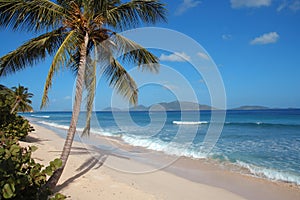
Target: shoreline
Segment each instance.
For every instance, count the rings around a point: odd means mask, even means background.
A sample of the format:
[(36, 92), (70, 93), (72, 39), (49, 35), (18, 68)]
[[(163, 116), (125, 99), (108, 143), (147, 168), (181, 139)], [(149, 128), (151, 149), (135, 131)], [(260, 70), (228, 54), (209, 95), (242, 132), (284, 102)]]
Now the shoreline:
[[(199, 193), (205, 199), (234, 199), (244, 199), (238, 196), (222, 189), (192, 182), (169, 173), (162, 171), (149, 174), (129, 174), (111, 169), (107, 165), (117, 163), (138, 168), (144, 168), (145, 165), (123, 157), (106, 152), (96, 151), (92, 147), (87, 152), (86, 148), (87, 146), (75, 141), (73, 145), (71, 154), (65, 169), (63, 175), (58, 184), (58, 191), (67, 196), (71, 196), (71, 199), (160, 199), (182, 199), (185, 197), (188, 199), (199, 199)], [(36, 130), (35, 132), (30, 134), (28, 140), (30, 145), (36, 145), (39, 149), (33, 153), (33, 157), (39, 162), (46, 164), (55, 158), (59, 157), (64, 140), (54, 132), (43, 127), (33, 124)], [(92, 151), (93, 156), (90, 155)]]
[[(130, 195), (129, 199), (134, 199), (136, 194), (142, 194), (148, 196), (140, 199), (181, 199), (185, 197), (180, 195), (182, 193), (189, 195), (187, 199), (199, 199), (199, 195), (204, 195), (204, 199), (262, 199), (296, 199), (300, 198), (300, 189), (289, 184), (273, 182), (228, 171), (201, 160), (193, 160), (188, 158), (182, 157), (178, 159), (171, 165), (166, 166), (161, 170), (149, 173), (142, 173), (138, 174), (119, 172), (118, 166), (126, 167), (133, 171), (154, 169), (149, 163), (143, 162), (138, 158), (127, 157), (126, 153), (117, 150), (115, 146), (121, 146), (116, 139), (97, 135), (96, 137), (105, 142), (101, 146), (106, 148), (96, 149), (85, 144), (74, 141), (73, 149), (71, 155), (72, 159), (82, 162), (83, 158), (93, 160), (93, 156), (99, 161), (104, 161), (97, 170), (101, 175), (92, 174), (92, 178), (101, 180), (103, 173), (114, 180), (117, 184), (125, 184), (126, 191), (130, 191), (134, 193)], [(43, 143), (48, 143), (50, 149), (55, 149), (56, 157), (60, 157), (59, 156), (64, 139), (58, 133), (39, 125), (32, 123), (37, 131), (29, 136), (37, 136), (37, 140)], [(160, 152), (151, 152), (150, 156), (146, 157), (148, 159), (155, 158), (157, 163), (166, 159), (173, 159), (172, 156), (164, 155)], [(67, 192), (73, 199), (75, 193), (70, 194), (68, 189), (72, 190), (73, 186), (71, 183), (67, 190), (62, 187), (61, 193)], [(83, 150), (85, 148), (90, 148), (87, 155), (83, 156), (82, 152), (75, 152), (79, 149)], [(132, 147), (126, 147), (128, 151), (134, 151), (138, 152), (140, 148)], [(91, 192), (90, 199), (96, 199), (96, 192)], [(78, 182), (82, 181), (82, 177), (78, 177), (74, 182)], [(108, 146), (113, 146), (114, 151), (109, 150)], [(92, 168), (86, 173), (94, 173)], [(122, 192), (122, 200), (126, 192)], [(71, 161), (68, 161), (67, 168), (69, 167)], [(73, 176), (67, 173), (63, 176)], [(114, 199), (114, 193), (110, 193)], [(173, 183), (171, 187), (168, 183)], [(67, 170), (69, 173), (73, 170)], [(76, 154), (81, 156), (75, 157)], [(92, 152), (93, 155), (88, 155)], [(44, 131), (48, 134), (42, 133)], [(37, 157), (39, 162), (39, 155)], [(54, 159), (54, 157), (47, 161)], [(163, 181), (160, 179), (164, 177)], [(139, 189), (133, 191), (132, 189)], [(108, 193), (109, 189), (106, 188)], [(46, 149), (43, 149), (44, 153)]]

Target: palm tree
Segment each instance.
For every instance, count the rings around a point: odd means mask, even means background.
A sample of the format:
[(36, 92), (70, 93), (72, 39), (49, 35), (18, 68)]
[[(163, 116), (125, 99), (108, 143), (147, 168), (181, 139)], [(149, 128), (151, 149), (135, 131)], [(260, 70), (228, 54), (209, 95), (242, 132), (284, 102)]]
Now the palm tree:
[[(7, 96), (11, 96), (10, 95), (12, 91), (8, 88), (5, 86), (0, 84), (0, 110), (1, 108), (0, 119), (2, 119), (2, 117), (1, 116), (10, 113), (11, 109), (10, 106), (7, 106), (8, 101)], [(9, 103), (10, 105), (10, 102)]]
[(23, 86), (18, 85), (18, 87), (12, 87), (12, 89), (10, 89), (2, 85), (0, 85), (0, 94), (3, 102), (4, 100), (10, 110), (8, 113), (12, 114), (16, 111), (20, 111), (24, 112), (28, 111), (32, 111), (33, 109), (30, 104), (32, 103), (30, 99), (31, 98), (33, 97), (33, 94), (28, 92), (28, 88), (26, 88)]
[(123, 3), (119, 0), (58, 0), (54, 1), (46, 0), (0, 0), (0, 26), (5, 27), (10, 27), (15, 30), (21, 30), (39, 32), (44, 32), (43, 34), (25, 43), (17, 49), (0, 58), (0, 76), (4, 76), (22, 69), (29, 65), (34, 65), (39, 61), (44, 60), (47, 55), (53, 56), (53, 60), (45, 84), (41, 107), (45, 106), (48, 101), (48, 92), (52, 84), (52, 79), (55, 73), (64, 68), (72, 70), (76, 72), (76, 85), (72, 116), (67, 136), (61, 156), (62, 163), (62, 167), (56, 171), (50, 178), (47, 185), (50, 189), (54, 188), (58, 181), (66, 164), (71, 148), (76, 129), (84, 88), (87, 92), (87, 101), (86, 105), (87, 113), (86, 125), (83, 134), (89, 134), (91, 114), (96, 85), (96, 66), (107, 77), (109, 84), (132, 103), (136, 105), (138, 91), (135, 82), (122, 65), (122, 62), (130, 63), (141, 66), (142, 69), (147, 69), (154, 72), (158, 72), (158, 58), (142, 47), (138, 44), (115, 32), (137, 27), (143, 24), (154, 24), (160, 21), (165, 21), (166, 10), (163, 4), (158, 0), (133, 0)]
[(32, 111), (33, 109), (30, 104), (32, 103), (30, 99), (31, 98), (33, 97), (33, 94), (28, 92), (28, 88), (26, 88), (23, 86), (18, 85), (18, 87), (12, 87), (12, 90), (10, 90), (9, 98), (11, 99), (12, 103), (12, 108), (10, 112), (11, 114), (15, 112), (16, 111), (21, 111), (23, 112), (28, 111)]
[(0, 85), (0, 92), (2, 92), (2, 91), (7, 89), (7, 87), (1, 84)]

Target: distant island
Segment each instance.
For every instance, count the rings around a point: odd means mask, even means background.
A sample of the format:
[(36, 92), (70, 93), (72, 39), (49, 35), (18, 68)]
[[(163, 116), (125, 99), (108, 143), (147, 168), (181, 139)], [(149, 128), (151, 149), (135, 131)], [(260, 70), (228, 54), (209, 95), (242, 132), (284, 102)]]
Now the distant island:
[(123, 111), (121, 109), (113, 107), (108, 107), (106, 108), (105, 108), (101, 111)]
[[(130, 108), (130, 111), (150, 111), (148, 110), (155, 111), (164, 111), (162, 110), (169, 111), (176, 111), (180, 110), (185, 111), (189, 111), (208, 110), (214, 110), (216, 109), (212, 107), (207, 105), (198, 104), (198, 103), (182, 101), (183, 102), (176, 101), (172, 101), (174, 102), (167, 102), (169, 103), (164, 102), (156, 104), (149, 106), (140, 105), (133, 107)], [(105, 111), (126, 111), (118, 108), (116, 108), (108, 107), (102, 110)]]
[(228, 110), (266, 110), (271, 109), (271, 108), (263, 106), (241, 106), (236, 108), (230, 109)]
[[(174, 101), (170, 102), (165, 102), (154, 104), (150, 106), (138, 105), (129, 109), (131, 111), (150, 111), (148, 110), (155, 111), (180, 111), (178, 110), (185, 111), (198, 111), (203, 110), (201, 111), (210, 110), (219, 110), (216, 108), (212, 107), (208, 105), (195, 103), (193, 102), (181, 101), (183, 102), (177, 101)], [(260, 110), (289, 109), (298, 109), (296, 108), (272, 108), (264, 106), (252, 105), (244, 105), (246, 106), (242, 106), (234, 108), (230, 108), (227, 110)], [(102, 110), (103, 111), (114, 111), (116, 112), (127, 111), (126, 109), (122, 109), (114, 107), (108, 107)]]

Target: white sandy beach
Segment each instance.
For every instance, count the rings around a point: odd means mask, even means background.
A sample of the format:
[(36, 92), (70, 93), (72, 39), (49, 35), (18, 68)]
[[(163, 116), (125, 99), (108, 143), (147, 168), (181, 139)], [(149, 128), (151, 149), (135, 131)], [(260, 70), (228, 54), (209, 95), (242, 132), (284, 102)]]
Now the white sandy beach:
[[(198, 178), (193, 181), (193, 177), (189, 177), (189, 172), (176, 171), (178, 174), (171, 173), (175, 167), (150, 173), (134, 174), (112, 169), (109, 167), (115, 164), (129, 168), (136, 169), (147, 169), (147, 165), (128, 158), (124, 158), (117, 155), (111, 155), (106, 152), (93, 152), (86, 150), (87, 146), (78, 142), (74, 142), (72, 151), (62, 177), (59, 182), (56, 190), (72, 199), (149, 199), (168, 199), (173, 200), (180, 199), (226, 199), (230, 200), (247, 199), (300, 199), (300, 189), (284, 184), (274, 183), (267, 181), (226, 172), (214, 171), (201, 172), (202, 176)], [(34, 145), (39, 148), (33, 155), (34, 159), (43, 164), (47, 165), (49, 161), (59, 157), (65, 140), (52, 131), (37, 125), (33, 125), (36, 131), (30, 134), (27, 140), (23, 145)], [(192, 161), (185, 161), (185, 159), (179, 159), (176, 166), (190, 165)], [(202, 177), (203, 181), (198, 182)], [(195, 165), (195, 170), (199, 167)], [(210, 176), (213, 172), (214, 176)]]

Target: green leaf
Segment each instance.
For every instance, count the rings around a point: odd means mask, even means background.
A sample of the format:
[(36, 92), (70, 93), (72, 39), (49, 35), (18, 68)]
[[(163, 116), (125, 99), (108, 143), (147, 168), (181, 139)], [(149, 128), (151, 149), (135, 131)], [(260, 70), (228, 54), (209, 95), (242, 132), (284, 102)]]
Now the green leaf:
[(10, 183), (11, 184), (7, 183), (6, 183), (2, 189), (3, 195), (3, 197), (7, 199), (13, 197), (14, 195), (15, 189), (14, 184)]
[(34, 146), (30, 146), (30, 150), (33, 152), (34, 152), (39, 148), (35, 146)]
[(53, 169), (55, 170), (61, 167), (62, 165), (62, 160), (57, 158), (55, 160), (50, 162), (50, 166), (55, 168)]
[(10, 147), (10, 151), (13, 156), (16, 156), (20, 151), (20, 149), (21, 147), (15, 144)]
[(11, 152), (9, 150), (5, 149), (5, 154), (4, 158), (7, 159), (11, 157)]
[(0, 148), (0, 155), (4, 154), (5, 152), (4, 148)]
[(44, 174), (45, 172), (48, 176), (52, 176), (53, 172), (52, 168), (49, 166), (47, 166), (43, 171)]
[(56, 194), (55, 195), (55, 196), (49, 199), (52, 200), (65, 200), (66, 198), (66, 196), (62, 194), (58, 193)]
[(44, 175), (38, 175), (40, 176), (36, 176), (34, 180), (35, 184), (37, 185), (41, 185), (46, 182), (46, 176)]

